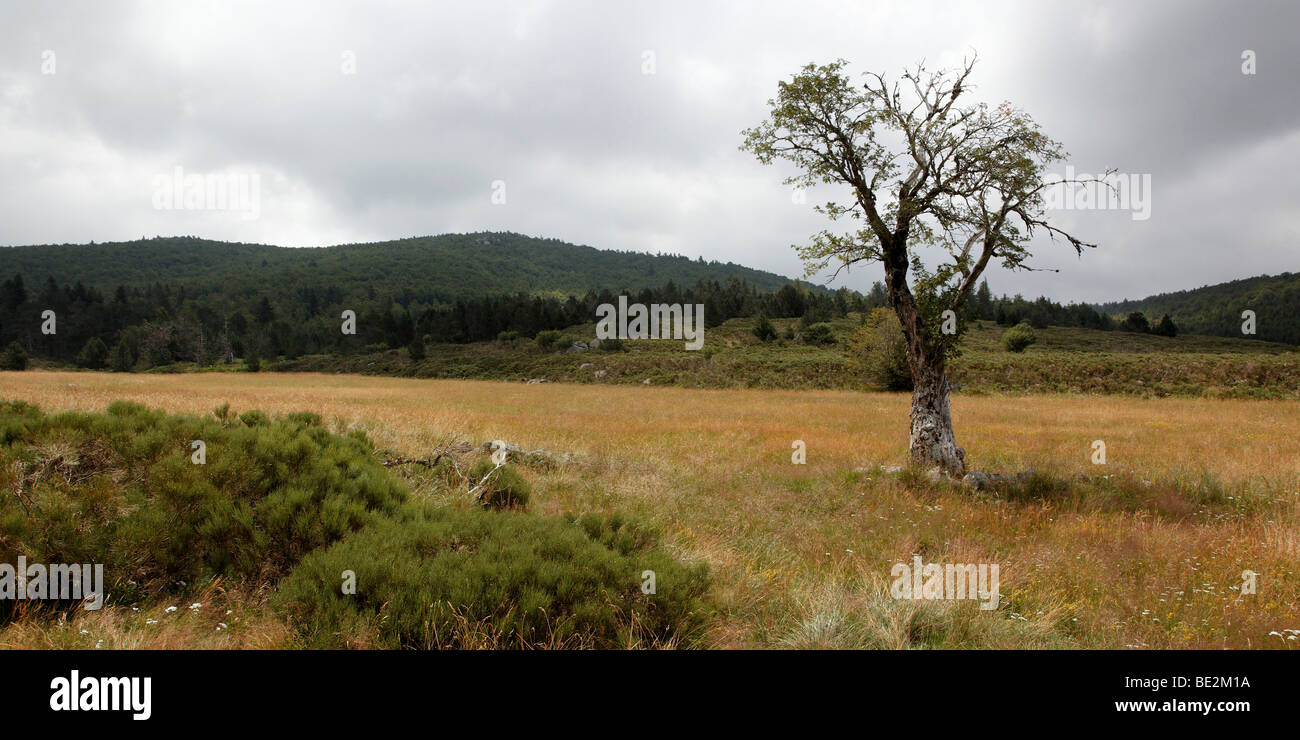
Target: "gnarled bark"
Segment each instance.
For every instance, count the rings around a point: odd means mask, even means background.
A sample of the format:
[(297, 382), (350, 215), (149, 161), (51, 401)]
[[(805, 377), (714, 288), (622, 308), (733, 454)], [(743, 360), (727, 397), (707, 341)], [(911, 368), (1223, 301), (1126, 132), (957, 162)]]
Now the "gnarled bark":
[(956, 478), (963, 477), (965, 450), (956, 444), (952, 426), (949, 401), (949, 388), (943, 362), (929, 361), (914, 374), (914, 388), (911, 412), (911, 428), (909, 440), (909, 452), (913, 463), (925, 469), (939, 467), (942, 472)]
[[(937, 466), (944, 474), (957, 478), (964, 476), (964, 449), (956, 445), (952, 425), (949, 402), (950, 390), (946, 374), (946, 348), (931, 335), (928, 328), (920, 318), (915, 301), (905, 279), (907, 269), (905, 249), (898, 248), (885, 252), (887, 290), (907, 343), (907, 353), (914, 385), (911, 413), (911, 428), (909, 438), (909, 455), (914, 464), (927, 470)], [(907, 236), (905, 230), (901, 236), (904, 244)]]

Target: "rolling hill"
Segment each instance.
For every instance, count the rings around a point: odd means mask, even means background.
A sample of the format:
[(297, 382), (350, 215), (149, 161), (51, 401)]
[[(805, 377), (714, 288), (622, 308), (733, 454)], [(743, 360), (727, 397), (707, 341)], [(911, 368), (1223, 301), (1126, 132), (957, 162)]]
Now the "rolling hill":
[(1154, 320), (1168, 313), (1182, 332), (1242, 338), (1243, 310), (1253, 310), (1256, 316), (1256, 339), (1300, 345), (1300, 291), (1300, 274), (1287, 272), (1276, 276), (1261, 276), (1231, 281), (1189, 290), (1151, 296), (1143, 299), (1109, 303), (1096, 306), (1097, 311), (1109, 314), (1126, 314), (1138, 310)]
[(331, 286), (342, 292), (342, 298), (372, 299), (378, 293), (426, 304), (438, 304), (466, 298), (512, 293), (580, 295), (590, 291), (660, 287), (671, 281), (683, 287), (705, 280), (742, 279), (762, 292), (774, 291), (793, 281), (783, 276), (730, 263), (600, 249), (510, 233), (474, 233), (419, 237), (382, 242), (314, 248), (294, 248), (224, 242), (188, 237), (168, 237), (102, 244), (22, 246), (0, 248), (0, 273), (5, 279), (20, 273), (27, 285), (38, 286), (51, 275), (60, 283), (80, 283), (110, 295), (120, 284), (129, 288), (156, 284), (183, 285), (193, 292), (256, 296), (270, 286)]

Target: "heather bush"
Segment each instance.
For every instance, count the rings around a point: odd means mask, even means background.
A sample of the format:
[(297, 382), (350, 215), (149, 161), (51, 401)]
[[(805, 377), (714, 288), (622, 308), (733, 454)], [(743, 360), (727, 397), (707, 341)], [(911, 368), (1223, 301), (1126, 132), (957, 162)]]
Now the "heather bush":
[(1020, 353), (1037, 341), (1037, 337), (1032, 326), (1022, 322), (1006, 331), (1003, 337), (1003, 344), (1005, 349), (1014, 353)]
[[(616, 517), (546, 518), (517, 513), (411, 505), (398, 517), (383, 519), (338, 543), (305, 557), (283, 584), (274, 602), (309, 647), (458, 648), (594, 647), (605, 648), (687, 645), (699, 636), (705, 617), (708, 576), (704, 565), (685, 565), (653, 547), (654, 535)], [(342, 577), (347, 570), (355, 576), (355, 593), (345, 593)], [(654, 572), (654, 593), (643, 592), (647, 571)]]
[[(215, 577), (256, 586), (274, 583), (307, 553), (363, 527), (383, 512), (393, 512), (408, 497), (407, 490), (374, 459), (371, 445), (361, 434), (335, 435), (322, 428), (314, 413), (273, 421), (254, 411), (241, 416), (242, 423), (224, 423), (215, 416), (171, 416), (134, 403), (116, 402), (104, 413), (66, 412), (51, 415), (23, 402), (0, 403), (0, 488), (10, 494), (0, 497), (0, 562), (14, 563), (18, 554), (38, 563), (104, 563), (107, 591), (119, 602), (155, 595)], [(205, 444), (205, 464), (194, 462), (194, 440)]]
[(468, 476), (472, 485), (478, 489), (476, 494), (478, 502), (485, 507), (496, 510), (522, 508), (526, 507), (531, 495), (531, 487), (512, 465), (496, 466), (490, 458), (485, 457), (478, 460), (471, 469)]

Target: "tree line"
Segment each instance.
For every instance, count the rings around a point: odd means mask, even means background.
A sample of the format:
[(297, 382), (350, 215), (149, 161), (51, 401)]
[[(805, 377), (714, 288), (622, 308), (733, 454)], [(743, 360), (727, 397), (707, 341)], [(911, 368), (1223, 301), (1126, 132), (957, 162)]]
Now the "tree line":
[[(380, 296), (350, 307), (341, 288), (301, 286), (278, 293), (275, 303), (265, 294), (249, 296), (242, 307), (229, 308), (224, 298), (161, 283), (138, 287), (117, 286), (110, 297), (81, 283), (59, 285), (52, 276), (32, 290), (18, 274), (0, 283), (0, 346), (33, 357), (92, 368), (143, 369), (183, 362), (211, 365), (244, 360), (256, 365), (263, 358), (294, 358), (308, 354), (352, 354), (430, 343), (465, 343), (492, 340), (506, 333), (523, 338), (594, 321), (596, 307), (626, 294), (630, 303), (703, 304), (707, 328), (736, 317), (803, 318), (805, 326), (888, 305), (885, 289), (879, 281), (865, 294), (843, 288), (829, 292), (790, 284), (766, 293), (742, 279), (706, 280), (684, 288), (670, 282), (658, 288), (616, 292), (607, 289), (565, 298), (514, 293), (459, 300), (423, 310), (400, 302), (400, 296)], [(1010, 325), (1025, 322), (1039, 329), (1050, 325), (1175, 335), (1178, 330), (1167, 315), (1153, 323), (1138, 311), (1126, 317), (1111, 317), (1083, 304), (1060, 304), (1045, 298), (994, 297), (985, 280), (971, 298), (968, 317)], [(343, 310), (355, 311), (355, 335), (341, 332)], [(54, 311), (53, 333), (45, 333), (44, 311)]]
[[(352, 354), (426, 343), (464, 343), (496, 339), (505, 332), (524, 337), (594, 321), (596, 307), (627, 294), (629, 302), (705, 305), (706, 326), (712, 327), (732, 318), (761, 315), (823, 321), (884, 304), (849, 289), (827, 291), (789, 285), (764, 293), (743, 279), (707, 280), (682, 288), (670, 281), (660, 288), (615, 292), (607, 289), (578, 296), (543, 296), (515, 293), (460, 300), (422, 310), (393, 296), (372, 296), (354, 307), (337, 286), (290, 288), (278, 293), (274, 302), (265, 294), (248, 296), (241, 306), (230, 308), (225, 297), (161, 283), (138, 287), (119, 286), (108, 296), (81, 283), (59, 285), (52, 276), (36, 288), (29, 288), (19, 274), (0, 283), (0, 345), (33, 357), (94, 368), (143, 369), (183, 362), (211, 365), (243, 360), (256, 367), (261, 358), (294, 358), (307, 354)], [(342, 332), (344, 310), (355, 312), (355, 334)], [(53, 311), (52, 326), (43, 316)]]

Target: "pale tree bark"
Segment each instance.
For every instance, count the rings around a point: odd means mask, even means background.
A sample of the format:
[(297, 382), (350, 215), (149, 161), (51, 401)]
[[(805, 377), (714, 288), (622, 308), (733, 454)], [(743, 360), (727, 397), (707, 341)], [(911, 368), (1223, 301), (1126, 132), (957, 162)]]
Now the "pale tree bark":
[(949, 476), (960, 477), (965, 473), (965, 450), (956, 444), (950, 412), (950, 389), (942, 359), (928, 360), (925, 365), (914, 371), (914, 388), (910, 418), (909, 454), (914, 464), (927, 469), (937, 467)]

